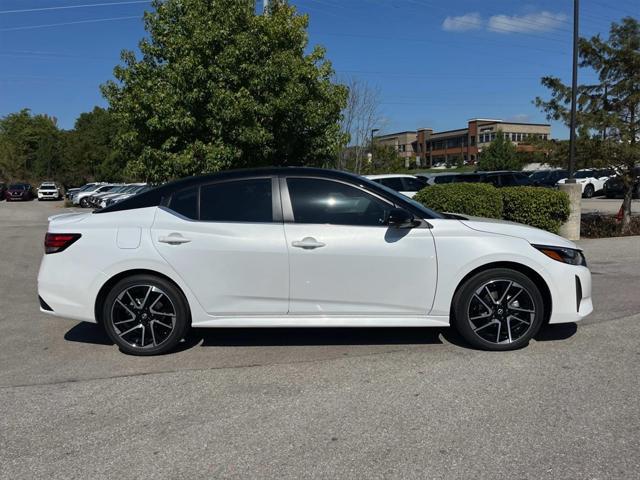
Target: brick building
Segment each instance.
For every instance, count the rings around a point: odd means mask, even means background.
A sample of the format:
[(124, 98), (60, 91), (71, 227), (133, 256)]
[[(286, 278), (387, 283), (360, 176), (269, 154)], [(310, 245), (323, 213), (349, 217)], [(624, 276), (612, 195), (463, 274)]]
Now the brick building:
[(421, 166), (428, 166), (440, 163), (475, 163), (484, 148), (500, 133), (515, 144), (518, 151), (532, 151), (533, 147), (526, 141), (530, 137), (549, 139), (551, 133), (549, 124), (544, 124), (509, 122), (492, 119), (471, 119), (466, 128), (439, 132), (435, 132), (431, 129), (426, 128), (415, 131), (408, 131), (376, 136), (374, 140), (380, 144), (393, 146), (402, 158), (419, 159)]

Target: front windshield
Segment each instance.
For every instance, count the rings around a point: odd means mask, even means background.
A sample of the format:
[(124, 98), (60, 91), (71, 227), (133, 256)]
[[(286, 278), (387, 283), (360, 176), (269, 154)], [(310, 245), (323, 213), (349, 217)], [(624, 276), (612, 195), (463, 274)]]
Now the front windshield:
[(24, 190), (26, 189), (26, 185), (22, 184), (13, 184), (9, 186), (10, 191), (11, 190)]

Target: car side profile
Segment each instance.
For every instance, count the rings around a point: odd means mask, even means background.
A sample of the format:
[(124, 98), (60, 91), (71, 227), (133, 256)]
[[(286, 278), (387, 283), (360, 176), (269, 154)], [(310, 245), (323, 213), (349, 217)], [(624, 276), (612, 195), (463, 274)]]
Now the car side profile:
[[(582, 170), (578, 170), (575, 174), (576, 183), (580, 185), (582, 190), (582, 196), (585, 198), (592, 198), (597, 193), (604, 189), (604, 185), (609, 178), (614, 175), (613, 171), (609, 169), (598, 170), (592, 169), (584, 169)], [(567, 179), (568, 178), (563, 178), (556, 183), (559, 185), (566, 183)]]
[[(232, 171), (180, 180), (155, 188), (93, 213), (69, 213), (51, 217), (45, 240), (45, 251), (37, 280), (41, 311), (62, 317), (101, 324), (123, 352), (142, 356), (171, 351), (192, 327), (440, 327), (453, 326), (474, 347), (491, 350), (509, 350), (526, 345), (544, 323), (576, 322), (592, 312), (591, 276), (580, 248), (564, 238), (527, 226), (493, 220), (439, 214), (390, 189), (362, 177), (343, 172), (306, 168), (274, 168)], [(61, 282), (60, 278), (73, 278), (74, 282)]]

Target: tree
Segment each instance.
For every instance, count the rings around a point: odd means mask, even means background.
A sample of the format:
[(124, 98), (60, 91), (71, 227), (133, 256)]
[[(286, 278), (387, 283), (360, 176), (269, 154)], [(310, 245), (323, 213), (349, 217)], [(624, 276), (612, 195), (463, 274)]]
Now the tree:
[(496, 137), (488, 146), (482, 150), (478, 163), (478, 168), (485, 171), (508, 170), (518, 170), (523, 167), (519, 160), (516, 153), (516, 149), (512, 142), (498, 129)]
[(317, 46), (306, 54), (308, 17), (300, 14), (284, 0), (272, 1), (266, 15), (255, 15), (253, 0), (154, 0), (154, 11), (145, 13), (144, 21), (148, 36), (138, 44), (142, 54), (139, 60), (130, 50), (122, 53), (123, 64), (114, 69), (115, 81), (108, 82), (101, 88), (114, 113), (124, 128), (118, 135), (118, 144), (134, 159), (127, 164), (132, 174), (154, 181), (230, 168), (266, 165), (323, 165), (333, 163), (344, 140), (339, 124), (341, 111), (346, 104), (347, 88), (332, 83), (333, 70), (322, 48)]
[(352, 78), (347, 81), (348, 95), (346, 107), (343, 112), (341, 126), (342, 131), (347, 139), (349, 144), (348, 155), (346, 150), (342, 152), (338, 160), (337, 169), (346, 169), (346, 155), (353, 157), (351, 169), (357, 173), (362, 173), (365, 157), (368, 152), (374, 154), (371, 135), (373, 129), (382, 127), (382, 117), (379, 110), (380, 102), (380, 94), (379, 90), (356, 78)]
[(60, 145), (61, 133), (56, 124), (56, 119), (45, 115), (33, 115), (28, 108), (8, 115), (0, 119), (0, 176), (8, 179), (23, 180), (53, 176), (60, 167), (61, 160)]
[[(579, 86), (577, 106), (578, 110), (577, 121), (580, 126), (579, 136), (583, 141), (589, 140), (590, 147), (597, 150), (596, 156), (615, 168), (622, 178), (625, 189), (623, 204), (623, 232), (629, 228), (631, 220), (631, 204), (634, 180), (634, 167), (640, 160), (640, 148), (638, 144), (640, 137), (640, 24), (635, 18), (627, 17), (620, 23), (612, 23), (608, 40), (602, 40), (599, 34), (589, 39), (581, 39), (579, 44), (580, 66), (594, 71), (598, 77), (597, 83)], [(542, 84), (551, 90), (551, 99), (545, 101), (539, 97), (535, 100), (536, 105), (547, 113), (549, 119), (562, 120), (568, 124), (571, 95), (571, 89), (556, 77), (543, 77)]]
[(126, 179), (123, 173), (126, 163), (126, 158), (115, 147), (114, 142), (120, 129), (118, 121), (110, 111), (100, 107), (94, 107), (93, 111), (80, 114), (75, 123), (73, 131), (67, 132), (64, 143), (64, 153), (65, 161), (63, 170), (61, 174), (61, 181), (70, 184), (78, 184), (88, 180), (105, 179), (111, 181), (118, 181)]

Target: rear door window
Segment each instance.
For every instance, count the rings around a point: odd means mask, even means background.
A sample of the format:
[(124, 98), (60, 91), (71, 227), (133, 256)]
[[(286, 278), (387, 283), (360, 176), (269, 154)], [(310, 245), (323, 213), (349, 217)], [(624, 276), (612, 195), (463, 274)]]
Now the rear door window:
[(223, 182), (202, 186), (200, 194), (200, 220), (205, 221), (230, 222), (241, 222), (260, 223), (273, 222), (272, 178), (257, 178), (252, 179)]

